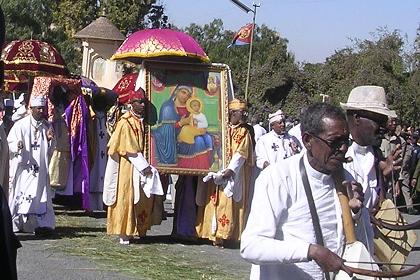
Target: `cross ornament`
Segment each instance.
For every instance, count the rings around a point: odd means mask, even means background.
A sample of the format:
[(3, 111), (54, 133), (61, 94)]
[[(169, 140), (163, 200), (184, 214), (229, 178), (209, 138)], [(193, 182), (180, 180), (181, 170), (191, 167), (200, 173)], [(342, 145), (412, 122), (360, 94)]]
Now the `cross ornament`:
[(99, 134), (100, 138), (103, 139), (105, 135), (105, 133), (101, 130)]
[(35, 141), (32, 145), (31, 143), (31, 147), (33, 150), (37, 150), (38, 146), (39, 147), (41, 146)]
[(279, 147), (277, 144), (273, 143), (274, 144), (270, 147), (275, 151), (277, 151), (277, 150)]
[(101, 158), (102, 159), (103, 159), (105, 155), (105, 152), (103, 151), (102, 150), (100, 154)]

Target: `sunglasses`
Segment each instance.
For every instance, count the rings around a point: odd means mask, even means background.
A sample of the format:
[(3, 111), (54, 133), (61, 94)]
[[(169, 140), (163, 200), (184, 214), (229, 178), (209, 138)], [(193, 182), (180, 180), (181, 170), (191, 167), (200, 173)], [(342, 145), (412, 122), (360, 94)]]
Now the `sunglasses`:
[(359, 112), (355, 114), (361, 118), (367, 119), (374, 122), (380, 126), (380, 127), (384, 127), (386, 124), (388, 119), (386, 116), (379, 114), (367, 112)]
[(319, 137), (313, 134), (310, 134), (310, 135), (324, 143), (331, 149), (335, 151), (338, 150), (344, 145), (347, 147), (351, 146), (353, 142), (353, 140), (349, 138), (343, 139), (338, 139), (333, 141), (329, 141)]

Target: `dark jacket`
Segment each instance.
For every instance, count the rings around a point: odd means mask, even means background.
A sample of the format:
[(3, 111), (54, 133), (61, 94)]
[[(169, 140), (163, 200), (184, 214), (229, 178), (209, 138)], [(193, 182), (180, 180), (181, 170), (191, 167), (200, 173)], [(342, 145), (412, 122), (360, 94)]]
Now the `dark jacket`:
[(1, 278), (11, 280), (17, 279), (16, 259), (17, 253), (17, 249), (22, 246), (19, 241), (15, 235), (13, 231), (12, 220), (7, 200), (4, 194), (2, 187), (0, 186), (0, 247), (0, 268)]

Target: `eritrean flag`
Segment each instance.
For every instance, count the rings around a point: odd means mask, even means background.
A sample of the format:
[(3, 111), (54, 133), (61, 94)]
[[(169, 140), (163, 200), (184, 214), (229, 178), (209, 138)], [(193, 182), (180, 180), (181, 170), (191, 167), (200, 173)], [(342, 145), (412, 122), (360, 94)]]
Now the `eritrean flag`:
[(243, 45), (250, 44), (250, 43), (252, 39), (253, 24), (251, 23), (249, 23), (241, 28), (236, 34), (233, 39), (231, 44), (229, 44), (228, 48), (229, 48), (234, 45)]

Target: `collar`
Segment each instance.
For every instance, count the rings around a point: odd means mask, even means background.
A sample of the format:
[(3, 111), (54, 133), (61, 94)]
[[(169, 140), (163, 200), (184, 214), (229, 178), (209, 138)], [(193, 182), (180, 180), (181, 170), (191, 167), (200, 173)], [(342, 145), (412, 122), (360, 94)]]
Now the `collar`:
[(355, 153), (363, 155), (367, 154), (369, 151), (369, 146), (362, 146), (358, 144), (355, 142), (353, 142), (353, 149)]
[(136, 118), (140, 120), (142, 119), (142, 116), (141, 115), (136, 113), (132, 110), (130, 110), (130, 114)]
[(30, 115), (30, 121), (31, 125), (35, 127), (36, 128), (40, 128), (38, 127), (42, 126), (43, 122), (42, 120), (38, 121), (34, 119), (32, 115)]
[(278, 134), (273, 130), (270, 131), (270, 132), (274, 137), (282, 139), (286, 137), (287, 133), (287, 132), (282, 133), (284, 134)]
[[(332, 176), (333, 175), (325, 174), (316, 170), (310, 165), (307, 157), (307, 153), (305, 152), (303, 156), (304, 158), (304, 163), (308, 176), (309, 177), (314, 179), (322, 183), (322, 185), (327, 185), (331, 184)], [(309, 181), (311, 181), (310, 178)]]
[(233, 125), (230, 123), (229, 122), (229, 127), (233, 129), (238, 127), (243, 123), (238, 123), (237, 125)]

